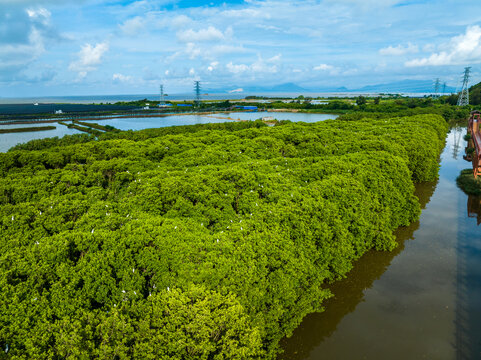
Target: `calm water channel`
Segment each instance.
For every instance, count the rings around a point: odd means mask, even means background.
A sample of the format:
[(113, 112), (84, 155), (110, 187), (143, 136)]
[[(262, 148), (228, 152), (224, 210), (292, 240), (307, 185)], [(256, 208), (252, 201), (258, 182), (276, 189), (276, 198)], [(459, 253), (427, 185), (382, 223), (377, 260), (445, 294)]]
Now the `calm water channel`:
[(423, 206), (423, 212), (419, 221), (406, 228), (399, 229), (396, 233), (400, 245), (393, 253), (370, 252), (358, 261), (346, 280), (335, 283), (330, 287), (335, 296), (325, 304), (325, 312), (308, 315), (291, 337), (282, 343), (284, 353), (278, 358), (286, 360), (351, 359), (481, 359), (481, 224), (481, 198), (469, 197), (456, 187), (455, 180), (462, 169), (470, 167), (462, 158), (465, 143), (462, 138), (466, 129), (455, 129), (449, 134), (446, 147), (442, 154), (439, 180), (435, 183), (425, 183), (417, 186), (417, 194)]
[[(104, 125), (110, 125), (121, 130), (140, 130), (145, 129), (181, 125), (188, 125), (225, 122), (237, 120), (255, 120), (263, 117), (270, 116), (280, 120), (284, 120), (288, 119), (292, 121), (314, 122), (321, 121), (328, 119), (334, 119), (338, 115), (302, 113), (266, 112), (233, 112), (231, 113), (222, 113), (210, 115), (174, 115), (166, 117), (153, 118), (124, 118), (116, 119), (96, 120), (92, 121)], [(23, 127), (45, 126), (56, 125), (56, 130), (51, 130), (35, 132), (16, 133), (0, 134), (0, 152), (5, 152), (10, 148), (18, 144), (37, 139), (75, 134), (81, 132), (56, 123), (38, 123), (40, 124), (10, 125), (0, 125), (0, 129)]]

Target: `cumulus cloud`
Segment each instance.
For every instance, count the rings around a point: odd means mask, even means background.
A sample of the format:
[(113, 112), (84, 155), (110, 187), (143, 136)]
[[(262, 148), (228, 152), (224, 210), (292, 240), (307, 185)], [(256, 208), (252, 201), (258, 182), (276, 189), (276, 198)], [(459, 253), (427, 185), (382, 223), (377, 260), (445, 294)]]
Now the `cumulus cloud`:
[(274, 60), (270, 59), (266, 60), (259, 56), (257, 60), (250, 65), (244, 64), (233, 64), (233, 62), (226, 63), (226, 68), (230, 73), (237, 74), (246, 73), (244, 72), (253, 73), (278, 73), (278, 66), (271, 63), (279, 60), (274, 57)]
[(219, 64), (219, 62), (217, 61), (213, 61), (215, 62), (211, 62), (207, 69), (210, 73), (211, 72), (215, 69), (216, 69)]
[(2, 61), (0, 63), (1, 80), (22, 80), (23, 77), (28, 82), (28, 77), (22, 75), (45, 51), (46, 44), (62, 39), (51, 23), (51, 15), (49, 11), (42, 7), (22, 8), (18, 6), (13, 6), (5, 5), (0, 12), (0, 57)]
[(232, 73), (236, 74), (244, 72), (248, 70), (249, 70), (249, 66), (244, 64), (234, 64), (231, 62), (229, 62), (226, 66), (227, 70)]
[(210, 26), (207, 28), (196, 31), (192, 29), (185, 30), (177, 32), (177, 37), (179, 41), (184, 42), (197, 42), (218, 41), (223, 40), (231, 36), (232, 36), (232, 28), (229, 27), (224, 33), (213, 26)]
[(460, 65), (472, 63), (481, 63), (481, 29), (478, 25), (467, 27), (465, 34), (454, 37), (447, 43), (443, 44), (439, 47), (440, 51), (432, 54), (428, 57), (414, 59), (406, 62), (405, 65), (409, 67), (424, 66)]
[(386, 47), (379, 50), (380, 55), (389, 56), (400, 56), (411, 53), (417, 53), (419, 50), (418, 46), (411, 44), (413, 43), (409, 43), (405, 46), (399, 45), (395, 47), (391, 46)]
[(123, 24), (119, 25), (119, 26), (121, 30), (125, 35), (132, 36), (136, 35), (143, 30), (144, 30), (145, 26), (145, 18), (139, 17), (141, 16), (136, 16), (136, 17), (126, 20)]
[(186, 45), (185, 52), (188, 56), (190, 59), (194, 59), (200, 56), (202, 52), (200, 48), (199, 48), (193, 43), (187, 43)]
[(193, 21), (191, 18), (187, 16), (182, 14), (173, 18), (171, 22), (172, 26), (176, 28), (182, 28), (192, 23)]
[(88, 43), (82, 46), (81, 50), (78, 54), (78, 59), (70, 64), (69, 69), (70, 70), (78, 73), (81, 78), (85, 77), (87, 73), (96, 70), (98, 65), (101, 64), (102, 58), (104, 54), (108, 51), (108, 44), (105, 42), (101, 43), (98, 43), (94, 46)]
[(340, 68), (327, 64), (323, 63), (319, 65), (318, 65), (313, 68), (313, 70), (322, 72), (327, 73), (330, 75), (338, 75), (340, 71)]

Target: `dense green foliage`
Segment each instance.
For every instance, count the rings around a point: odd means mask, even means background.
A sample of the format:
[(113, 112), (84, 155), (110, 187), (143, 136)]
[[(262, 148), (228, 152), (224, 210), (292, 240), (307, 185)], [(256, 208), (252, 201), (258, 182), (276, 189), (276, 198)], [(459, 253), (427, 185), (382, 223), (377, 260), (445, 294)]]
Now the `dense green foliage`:
[(14, 128), (4, 129), (0, 129), (0, 134), (3, 133), (12, 133), (23, 132), (42, 131), (53, 130), (57, 128), (54, 126), (41, 126), (39, 127), (32, 127)]
[(324, 284), (343, 277), (352, 268), (352, 262), (370, 249), (389, 250), (396, 246), (392, 231), (415, 220), (421, 212), (412, 181), (435, 180), (447, 127), (441, 116), (428, 115), (388, 119), (333, 120), (312, 124), (282, 122), (271, 128), (259, 121), (188, 126), (102, 134), (99, 142), (88, 136), (32, 142), (0, 155), (0, 349), (8, 346), (11, 359), (268, 359), (275, 356), (279, 340), (292, 332), (306, 314), (322, 309), (322, 301), (331, 295)]
[[(469, 88), (469, 100), (471, 105), (481, 105), (481, 82), (474, 85)], [(456, 102), (457, 100), (457, 95), (456, 97)]]
[(477, 196), (481, 195), (481, 177), (474, 178), (473, 171), (472, 169), (464, 169), (457, 178), (456, 182), (458, 186), (462, 191), (468, 195), (473, 195)]

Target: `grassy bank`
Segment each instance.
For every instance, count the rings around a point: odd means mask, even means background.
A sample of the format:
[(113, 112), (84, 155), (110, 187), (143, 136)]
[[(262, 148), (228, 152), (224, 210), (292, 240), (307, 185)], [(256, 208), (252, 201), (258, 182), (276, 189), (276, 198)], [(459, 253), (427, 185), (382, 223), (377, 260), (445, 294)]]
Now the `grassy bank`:
[(106, 132), (112, 131), (116, 132), (121, 131), (110, 125), (100, 125), (96, 123), (88, 122), (84, 122), (76, 120), (74, 120), (73, 123), (99, 130)]

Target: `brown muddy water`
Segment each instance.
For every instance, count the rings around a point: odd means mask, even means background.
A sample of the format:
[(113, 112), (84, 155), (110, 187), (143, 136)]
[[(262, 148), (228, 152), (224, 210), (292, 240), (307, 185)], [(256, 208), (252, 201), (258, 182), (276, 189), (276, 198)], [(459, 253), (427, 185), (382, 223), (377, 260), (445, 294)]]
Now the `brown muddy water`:
[(278, 357), (283, 360), (352, 359), (463, 359), (481, 359), (481, 224), (481, 198), (469, 197), (457, 188), (455, 180), (461, 170), (470, 167), (470, 163), (463, 160), (465, 128), (452, 129), (448, 136), (446, 146), (441, 156), (441, 166), (438, 182), (418, 184), (416, 191), (423, 207), (420, 220), (408, 227), (396, 230), (399, 246), (392, 252), (369, 252), (357, 262), (347, 278), (330, 286), (335, 296), (325, 303), (325, 312), (308, 315), (290, 338), (282, 342), (283, 354)]

